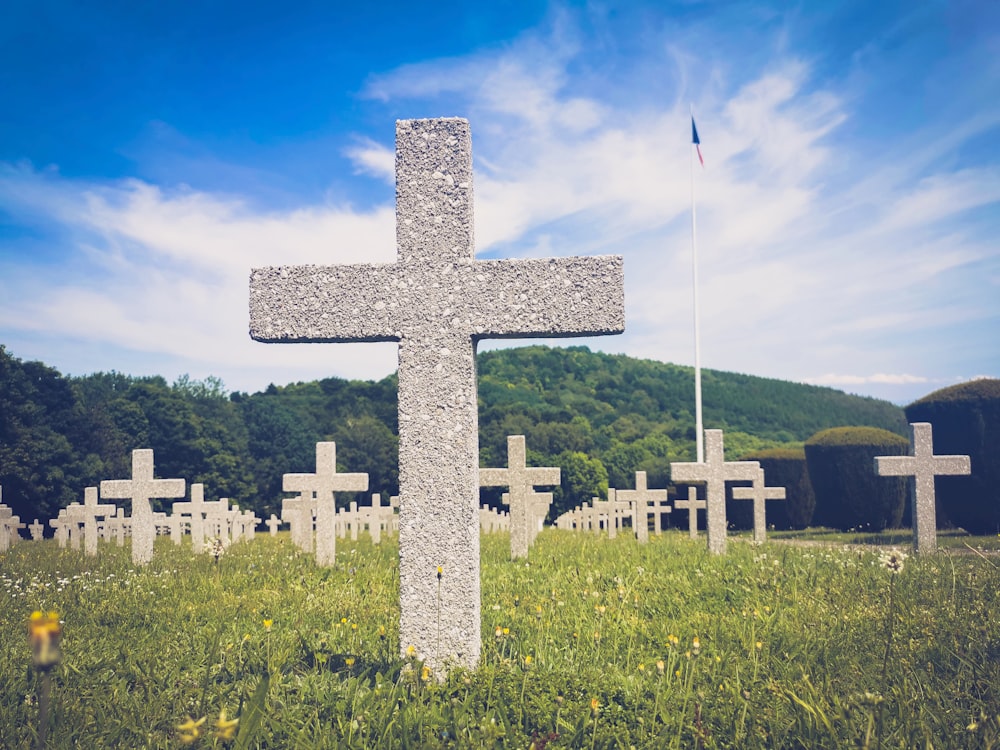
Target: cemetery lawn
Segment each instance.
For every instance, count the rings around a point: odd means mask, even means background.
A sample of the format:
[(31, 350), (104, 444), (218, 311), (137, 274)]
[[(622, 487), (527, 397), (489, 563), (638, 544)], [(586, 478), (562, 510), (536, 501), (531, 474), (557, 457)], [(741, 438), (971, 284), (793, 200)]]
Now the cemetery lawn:
[(102, 543), (98, 558), (58, 548), (53, 541), (18, 544), (0, 559), (0, 747), (31, 748), (38, 732), (40, 675), (32, 669), (25, 622), (34, 610), (57, 610), (63, 623), (62, 660), (52, 671), (49, 748), (118, 748), (229, 747), (305, 748), (570, 747), (705, 748), (1000, 747), (1000, 559), (945, 551), (927, 559), (906, 558), (895, 574), (875, 550), (731, 542), (727, 556), (709, 556), (704, 543), (670, 531), (642, 546), (624, 535), (616, 540), (546, 529), (531, 548), (530, 563), (511, 563), (506, 533), (482, 537), (483, 658), (476, 672), (454, 671), (441, 683), (412, 658), (398, 658), (398, 548), (391, 538), (380, 544), (337, 540), (337, 566), (320, 570), (309, 557), (295, 553), (287, 534), (238, 543), (217, 561), (159, 537), (153, 562), (140, 570), (131, 565), (128, 549)]

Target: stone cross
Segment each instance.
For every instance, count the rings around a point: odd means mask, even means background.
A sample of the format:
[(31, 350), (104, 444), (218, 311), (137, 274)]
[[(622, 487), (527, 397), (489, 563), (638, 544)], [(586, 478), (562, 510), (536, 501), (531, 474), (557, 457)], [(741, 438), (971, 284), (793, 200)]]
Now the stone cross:
[(269, 519), (264, 524), (268, 527), (269, 533), (272, 537), (277, 535), (278, 529), (282, 522), (276, 515), (272, 513)]
[(765, 487), (764, 468), (760, 468), (750, 487), (733, 487), (732, 496), (734, 500), (753, 500), (753, 510), (754, 528), (753, 539), (755, 543), (762, 543), (766, 541), (766, 500), (783, 500), (787, 497), (785, 487)]
[(205, 527), (205, 518), (207, 514), (221, 510), (223, 505), (223, 500), (208, 502), (204, 501), (204, 485), (200, 483), (191, 483), (190, 488), (190, 501), (181, 501), (172, 503), (172, 511), (173, 515), (181, 516), (190, 515), (190, 531), (192, 542), (192, 553), (199, 554), (203, 551), (206, 534)]
[(28, 526), (29, 531), (32, 540), (37, 541), (43, 539), (44, 527), (36, 517), (31, 525)]
[(526, 558), (533, 536), (531, 525), (536, 522), (530, 506), (535, 487), (541, 485), (559, 485), (561, 480), (560, 468), (527, 467), (525, 437), (521, 435), (511, 435), (507, 439), (508, 468), (480, 468), (479, 473), (479, 482), (481, 487), (492, 487), (499, 486), (508, 487), (509, 491), (505, 495), (510, 508), (511, 559)]
[(67, 508), (67, 514), (71, 521), (83, 524), (84, 553), (88, 556), (97, 556), (98, 527), (97, 522), (98, 515), (103, 518), (114, 514), (117, 507), (114, 503), (102, 504), (98, 503), (98, 487), (86, 487), (84, 493), (84, 505), (74, 503)]
[(689, 534), (692, 539), (697, 538), (697, 531), (698, 527), (697, 518), (697, 510), (706, 510), (707, 504), (706, 500), (697, 500), (697, 486), (688, 486), (688, 499), (676, 499), (674, 502), (674, 507), (682, 510), (688, 510), (689, 530)]
[(317, 510), (316, 519), (316, 561), (318, 565), (327, 566), (335, 564), (336, 524), (335, 492), (345, 492), (364, 491), (368, 489), (368, 477), (367, 473), (338, 474), (336, 467), (336, 442), (317, 442), (316, 447), (316, 472), (312, 474), (283, 474), (283, 490), (287, 492), (315, 493)]
[(397, 256), (396, 263), (264, 268), (252, 270), (250, 282), (250, 330), (252, 338), (269, 342), (398, 341), (398, 369), (400, 528), (400, 654), (411, 649), (435, 672), (450, 662), (473, 669), (478, 664), (481, 645), (478, 500), (478, 412), (475, 351), (479, 339), (610, 334), (624, 331), (623, 261), (620, 256), (479, 261), (474, 258), (471, 137), (468, 122), (462, 119), (400, 120), (396, 127), (396, 222)]
[(912, 513), (914, 529), (914, 549), (916, 554), (928, 554), (936, 551), (936, 528), (935, 475), (971, 475), (971, 461), (968, 455), (948, 455), (934, 456), (933, 451), (932, 424), (928, 423), (911, 423), (911, 454), (907, 456), (883, 456), (875, 458), (875, 472), (881, 476), (907, 476), (915, 478), (910, 488)]
[(0, 504), (0, 552), (6, 552), (10, 547), (13, 533), (17, 533), (15, 530), (20, 523), (20, 517), (12, 514), (12, 509), (3, 504)]
[(55, 531), (54, 536), (60, 548), (65, 548), (68, 542), (69, 530), (70, 524), (66, 517), (66, 508), (60, 510), (56, 518), (50, 519), (49, 524)]
[(648, 523), (651, 507), (658, 509), (656, 513), (656, 529), (659, 534), (660, 521), (659, 516), (660, 511), (670, 512), (669, 506), (661, 507), (658, 503), (667, 501), (667, 489), (647, 489), (647, 476), (645, 471), (635, 471), (635, 490), (628, 490), (620, 489), (616, 491), (616, 497), (618, 501), (630, 503), (636, 537), (640, 543), (646, 543), (648, 539)]
[(310, 492), (303, 492), (296, 498), (286, 498), (282, 500), (282, 519), (290, 524), (290, 531), (292, 542), (302, 551), (311, 554), (313, 550), (313, 521), (316, 504), (314, 493)]
[(69, 545), (71, 549), (78, 551), (81, 549), (81, 538), (83, 522), (83, 515), (82, 506), (77, 502), (73, 502), (66, 506), (63, 513), (59, 514), (64, 517), (67, 530)]
[(132, 478), (128, 480), (102, 480), (100, 487), (101, 497), (111, 499), (127, 499), (131, 501), (132, 564), (142, 565), (147, 564), (152, 559), (155, 530), (150, 502), (151, 498), (175, 498), (184, 496), (186, 483), (184, 479), (154, 479), (154, 457), (152, 449), (135, 449), (132, 454)]
[(727, 542), (726, 534), (725, 481), (753, 481), (759, 466), (759, 462), (726, 462), (724, 458), (723, 430), (705, 430), (705, 462), (671, 463), (671, 475), (673, 480), (679, 482), (706, 482), (706, 504), (708, 547), (710, 551), (716, 554), (725, 554)]

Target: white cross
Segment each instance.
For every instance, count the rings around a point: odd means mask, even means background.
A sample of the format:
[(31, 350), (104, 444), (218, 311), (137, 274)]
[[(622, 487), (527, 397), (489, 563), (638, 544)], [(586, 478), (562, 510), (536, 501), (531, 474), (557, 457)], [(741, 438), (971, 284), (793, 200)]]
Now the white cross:
[(766, 541), (766, 500), (785, 500), (787, 491), (782, 487), (766, 487), (763, 467), (759, 469), (750, 487), (733, 487), (732, 496), (734, 500), (753, 500), (754, 533), (753, 538), (755, 543), (762, 543)]
[[(646, 543), (648, 539), (648, 523), (651, 507), (661, 509), (657, 502), (667, 502), (667, 489), (647, 489), (647, 476), (645, 471), (635, 471), (635, 490), (620, 489), (615, 492), (618, 501), (630, 503), (636, 537), (640, 543)], [(659, 512), (656, 512), (656, 529), (659, 533)], [(663, 510), (670, 513), (670, 507), (666, 506)]]
[(695, 462), (671, 463), (671, 478), (677, 482), (703, 482), (707, 484), (706, 501), (708, 548), (712, 553), (723, 554), (726, 550), (726, 532), (725, 481), (752, 481), (759, 467), (759, 462), (726, 462), (724, 458), (723, 437), (723, 430), (705, 430), (705, 461), (701, 463)]
[(910, 488), (914, 531), (914, 548), (917, 555), (936, 552), (936, 527), (935, 476), (946, 475), (971, 475), (971, 461), (968, 455), (948, 455), (934, 456), (933, 451), (932, 424), (928, 423), (911, 423), (911, 456), (883, 456), (875, 458), (875, 472), (881, 476), (906, 476), (915, 478)]
[[(77, 523), (83, 523), (84, 551), (87, 556), (97, 556), (97, 539), (98, 535), (97, 520), (98, 516), (104, 518), (114, 514), (117, 507), (114, 503), (100, 504), (98, 500), (98, 487), (86, 487), (84, 493), (84, 504), (72, 503), (67, 509), (67, 516), (74, 524), (74, 528)], [(74, 548), (78, 547), (75, 543)]]
[(172, 503), (172, 511), (174, 515), (183, 516), (190, 516), (190, 530), (192, 542), (192, 553), (199, 554), (203, 551), (206, 534), (205, 525), (206, 515), (223, 510), (223, 500), (208, 502), (204, 501), (204, 485), (200, 483), (191, 483), (190, 488), (190, 501), (180, 501)]
[(525, 437), (521, 435), (513, 435), (507, 437), (508, 468), (479, 468), (479, 483), (481, 487), (508, 486), (509, 492), (504, 495), (510, 508), (511, 542), (511, 559), (526, 557), (533, 537), (531, 525), (534, 521), (529, 505), (536, 486), (547, 485), (558, 485), (561, 480), (561, 472), (559, 468), (541, 467), (527, 467)]
[(282, 522), (276, 515), (272, 513), (269, 519), (265, 523), (269, 530), (270, 536), (276, 536), (278, 529)]

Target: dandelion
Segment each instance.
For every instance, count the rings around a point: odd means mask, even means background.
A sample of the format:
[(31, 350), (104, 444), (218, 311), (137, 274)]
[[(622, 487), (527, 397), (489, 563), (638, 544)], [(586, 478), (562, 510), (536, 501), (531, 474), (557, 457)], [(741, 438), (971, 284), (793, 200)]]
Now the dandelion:
[(763, 644), (761, 641), (757, 641), (755, 644), (755, 646), (757, 650), (761, 650), (763, 646)]
[(443, 574), (443, 570), (442, 566), (437, 566), (436, 573), (438, 582), (442, 579)]
[(215, 734), (220, 740), (227, 741), (233, 739), (235, 734), (239, 718), (227, 720), (225, 707), (220, 712), (219, 718), (215, 725)]
[(424, 665), (421, 670), (421, 680), (426, 683), (430, 681), (431, 675), (431, 670), (429, 666)]
[(656, 663), (656, 667), (659, 675), (663, 676), (665, 669), (665, 664), (663, 660), (658, 660)]
[(701, 645), (699, 638), (695, 636), (692, 641), (691, 651), (696, 657), (700, 652)]
[(891, 549), (880, 551), (880, 562), (891, 574), (895, 575), (900, 573), (903, 569), (905, 559), (909, 556), (899, 550), (893, 548)]
[(263, 626), (266, 632), (270, 632), (273, 624), (273, 619), (263, 619)]
[(530, 669), (533, 661), (533, 657), (530, 654), (523, 657), (523, 665), (525, 669)]
[(590, 700), (590, 706), (591, 712), (593, 717), (597, 717), (600, 711), (600, 704), (597, 698), (595, 697)]
[(677, 646), (679, 643), (679, 639), (675, 634), (670, 634), (667, 638), (667, 646)]
[(355, 658), (353, 657), (347, 657), (346, 659), (345, 657), (345, 662), (346, 666), (350, 668), (351, 666), (352, 668), (355, 663)]
[(495, 629), (495, 637), (500, 640), (503, 636), (503, 631), (501, 627), (497, 626)]
[(36, 611), (31, 614), (28, 624), (29, 642), (31, 646), (34, 666), (43, 671), (47, 671), (57, 664), (60, 658), (59, 643), (61, 636), (61, 628), (58, 613), (54, 611), (46, 613)]
[(205, 723), (207, 717), (203, 717), (197, 720), (195, 720), (189, 717), (187, 721), (176, 727), (180, 734), (178, 738), (182, 744), (190, 744), (196, 741), (202, 734), (201, 726)]
[(406, 647), (405, 653), (407, 658), (414, 658), (416, 655), (416, 650), (415, 645), (411, 644)]

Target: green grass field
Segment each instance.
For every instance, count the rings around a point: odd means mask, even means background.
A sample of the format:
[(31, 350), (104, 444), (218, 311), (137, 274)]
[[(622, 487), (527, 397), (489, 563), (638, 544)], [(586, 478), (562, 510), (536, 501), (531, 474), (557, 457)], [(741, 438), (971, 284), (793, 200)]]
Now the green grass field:
[[(381, 747), (630, 748), (968, 748), (1000, 746), (1000, 559), (948, 551), (927, 559), (908, 558), (895, 576), (872, 550), (731, 542), (729, 555), (717, 558), (679, 532), (666, 533), (647, 544), (548, 530), (539, 537), (528, 562), (511, 563), (506, 534), (482, 538), (483, 659), (476, 672), (454, 671), (441, 681), (411, 659), (399, 658), (397, 545), (338, 541), (338, 566), (324, 570), (294, 551), (286, 535), (236, 544), (217, 562), (158, 538), (154, 561), (142, 570), (131, 567), (127, 547), (103, 546), (97, 559), (57, 548), (54, 542), (22, 543), (0, 557), (0, 747), (31, 748), (39, 731), (41, 675), (32, 667), (26, 624), (33, 610), (57, 610), (63, 623), (62, 660), (52, 671), (48, 747), (100, 748), (238, 747), (301, 748)], [(222, 712), (241, 721), (228, 730), (217, 727)]]

